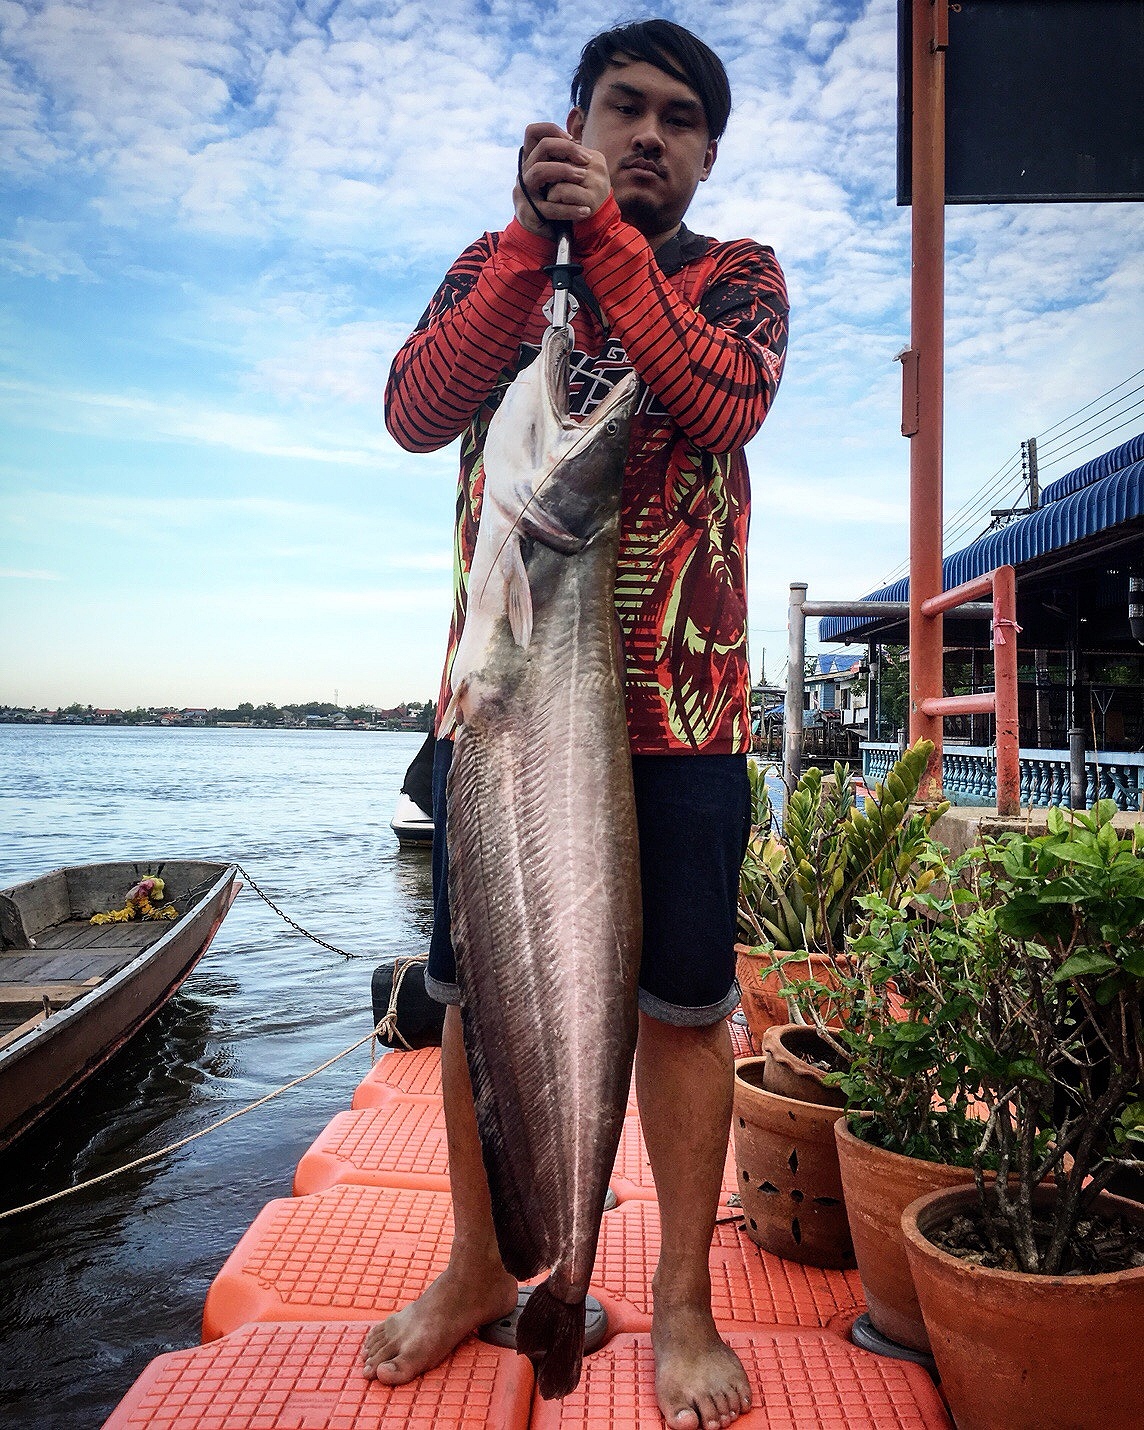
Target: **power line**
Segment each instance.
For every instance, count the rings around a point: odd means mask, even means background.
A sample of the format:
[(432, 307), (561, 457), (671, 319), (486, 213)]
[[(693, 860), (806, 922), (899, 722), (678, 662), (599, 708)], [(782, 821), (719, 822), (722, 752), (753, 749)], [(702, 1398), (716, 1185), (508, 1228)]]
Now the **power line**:
[(1077, 453), (1098, 440), (1102, 440), (1129, 425), (1136, 425), (1134, 415), (1144, 410), (1144, 398), (1140, 399), (1133, 407), (1113, 418), (1109, 418), (1103, 425), (1089, 432), (1064, 451), (1048, 457), (1040, 466), (1054, 465), (1069, 460)]
[(1142, 368), (1080, 408), (1070, 414), (1038, 436), (1037, 442), (1053, 433), (1066, 422), (1077, 416), (1130, 382), (1144, 374), (1144, 368)]
[[(1144, 398), (1134, 401), (1144, 388), (1142, 383), (1109, 402), (1105, 401), (1144, 375), (1142, 368), (1037, 435), (1039, 469), (1054, 466), (1071, 459), (1086, 448), (1126, 427), (1144, 407)], [(1012, 456), (990, 477), (943, 523), (942, 536), (943, 553), (966, 536), (999, 502), (1024, 488), (1025, 476), (1022, 452)], [(889, 585), (909, 572), (908, 557), (883, 578), (882, 585)], [(1081, 421), (1073, 421), (1086, 413), (1090, 414)]]

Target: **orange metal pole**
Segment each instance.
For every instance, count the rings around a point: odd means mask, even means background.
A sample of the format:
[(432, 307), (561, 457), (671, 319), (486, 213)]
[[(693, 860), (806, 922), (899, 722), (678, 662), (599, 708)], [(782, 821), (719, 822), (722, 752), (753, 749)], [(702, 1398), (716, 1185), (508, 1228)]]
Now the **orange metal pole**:
[(947, 0), (912, 0), (912, 215), (911, 348), (916, 355), (917, 385), (917, 427), (910, 447), (910, 740), (932, 740), (935, 748), (919, 788), (920, 799), (939, 799), (942, 792), (942, 720), (924, 711), (923, 701), (941, 697), (943, 632), (942, 615), (924, 616), (921, 604), (942, 590), (944, 293), (945, 85), (944, 59), (948, 17)]
[(1001, 566), (993, 572), (994, 604), (993, 637), (994, 681), (996, 705), (996, 762), (998, 815), (1017, 816), (1020, 808), (1020, 769), (1017, 682), (1017, 643), (1015, 573), (1013, 566)]

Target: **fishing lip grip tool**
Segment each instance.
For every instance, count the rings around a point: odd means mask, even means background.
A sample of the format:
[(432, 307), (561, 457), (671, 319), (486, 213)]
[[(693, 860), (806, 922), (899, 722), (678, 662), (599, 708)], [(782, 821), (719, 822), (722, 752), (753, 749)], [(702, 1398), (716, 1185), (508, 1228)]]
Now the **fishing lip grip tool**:
[(569, 321), (569, 299), (573, 281), (582, 271), (581, 265), (571, 260), (571, 224), (561, 222), (557, 227), (557, 245), (555, 262), (542, 270), (550, 277), (553, 289), (551, 312), (551, 327), (556, 328), (566, 327)]

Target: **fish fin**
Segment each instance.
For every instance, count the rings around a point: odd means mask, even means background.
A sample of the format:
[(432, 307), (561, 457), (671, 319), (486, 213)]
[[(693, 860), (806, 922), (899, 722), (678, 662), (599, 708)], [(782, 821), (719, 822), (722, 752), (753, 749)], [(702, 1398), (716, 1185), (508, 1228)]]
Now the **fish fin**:
[(458, 688), (452, 691), (450, 700), (440, 720), (438, 738), (450, 738), (461, 722), (461, 703), (465, 681)]
[(516, 523), (527, 535), (549, 548), (566, 555), (574, 555), (584, 549), (587, 540), (573, 532), (546, 510), (529, 487), (517, 493), (521, 498), (521, 511)]
[(501, 554), (501, 568), (505, 583), (507, 612), (511, 630), (516, 644), (526, 650), (530, 644), (533, 626), (533, 606), (531, 589), (519, 538), (514, 534), (506, 543)]
[(561, 1300), (548, 1289), (549, 1281), (532, 1289), (516, 1326), (517, 1351), (528, 1356), (534, 1368), (538, 1390), (543, 1399), (561, 1399), (575, 1389), (581, 1374), (585, 1331), (586, 1311), (585, 1301), (569, 1304)]

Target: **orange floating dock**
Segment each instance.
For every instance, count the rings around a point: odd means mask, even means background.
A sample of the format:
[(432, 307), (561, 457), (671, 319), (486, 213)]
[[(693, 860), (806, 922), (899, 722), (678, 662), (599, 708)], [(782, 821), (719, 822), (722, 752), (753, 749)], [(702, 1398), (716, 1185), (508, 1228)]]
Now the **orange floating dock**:
[(529, 1424), (533, 1386), (532, 1366), (512, 1351), (500, 1350), (474, 1339), (464, 1342), (447, 1361), (410, 1386), (386, 1387), (364, 1379), (361, 1372), (362, 1325), (332, 1322), (319, 1324), (249, 1325), (209, 1345), (160, 1356), (149, 1365), (105, 1425), (105, 1430), (308, 1430), (448, 1430), (476, 1425), (522, 1427)]
[[(737, 1430), (893, 1430), (948, 1430), (951, 1423), (927, 1374), (915, 1365), (874, 1356), (829, 1333), (763, 1328), (727, 1332), (723, 1338), (739, 1355), (755, 1390), (753, 1409), (733, 1422)], [(586, 1360), (581, 1384), (562, 1402), (535, 1401), (529, 1424), (534, 1430), (601, 1430), (618, 1426), (628, 1430), (661, 1430), (664, 1424), (655, 1398), (653, 1356), (648, 1335), (619, 1335)]]
[(307, 1195), (341, 1183), (420, 1187), (448, 1192), (449, 1186), (445, 1121), (440, 1101), (394, 1093), (382, 1104), (337, 1114), (299, 1162), (293, 1185), (294, 1196)]
[[(453, 1232), (438, 1049), (385, 1054), (356, 1089), (351, 1110), (338, 1113), (298, 1162), (293, 1196), (269, 1202), (242, 1237), (207, 1293), (202, 1346), (161, 1356), (148, 1367), (106, 1424), (114, 1430), (388, 1430), (392, 1427), (481, 1425), (498, 1430), (615, 1427), (619, 1430), (660, 1430), (650, 1343), (651, 1279), (659, 1253), (660, 1226), (650, 1169), (632, 1097), (611, 1183), (618, 1203), (604, 1214), (591, 1291), (608, 1315), (608, 1339), (586, 1361), (581, 1385), (562, 1402), (544, 1402), (535, 1395), (531, 1368), (524, 1358), (469, 1337), (443, 1365), (407, 1387), (389, 1388), (363, 1379), (359, 1359), (365, 1327), (418, 1296), (446, 1264)], [(710, 1253), (714, 1315), (724, 1337), (740, 1354), (755, 1389), (755, 1406), (735, 1423), (745, 1430), (950, 1430), (951, 1422), (928, 1375), (918, 1366), (873, 1355), (851, 1344), (848, 1328), (864, 1306), (857, 1272), (824, 1270), (777, 1258), (750, 1242), (733, 1210), (737, 1172), (729, 1146), (721, 1214)], [(737, 1055), (753, 1052), (744, 1026), (730, 1024)]]

